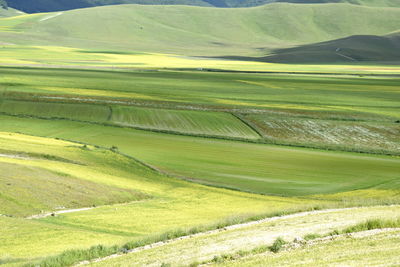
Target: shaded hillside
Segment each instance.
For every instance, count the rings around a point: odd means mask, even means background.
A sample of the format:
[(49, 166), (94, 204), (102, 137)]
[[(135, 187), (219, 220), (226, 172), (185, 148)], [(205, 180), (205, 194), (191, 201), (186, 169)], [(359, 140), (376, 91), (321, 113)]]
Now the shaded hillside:
[(281, 63), (324, 63), (370, 61), (400, 62), (400, 34), (394, 34), (389, 36), (357, 35), (348, 37), (326, 42), (312, 44), (285, 49), (276, 50), (273, 54), (263, 57), (224, 57), (231, 59), (237, 59), (257, 61)]
[(8, 7), (8, 5), (6, 1), (4, 0), (0, 0), (0, 8), (7, 9)]

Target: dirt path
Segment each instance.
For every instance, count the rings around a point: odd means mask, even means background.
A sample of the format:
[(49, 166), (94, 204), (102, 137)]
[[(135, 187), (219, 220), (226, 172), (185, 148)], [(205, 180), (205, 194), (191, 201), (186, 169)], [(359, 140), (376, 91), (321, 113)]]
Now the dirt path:
[(23, 156), (18, 155), (6, 154), (1, 154), (0, 152), (0, 157), (9, 158), (16, 159), (20, 159), (27, 160), (31, 159), (31, 158)]
[[(281, 236), (288, 240), (310, 233), (323, 233), (335, 229), (347, 227), (364, 220), (368, 218), (380, 217), (390, 211), (395, 210), (400, 217), (400, 206), (385, 206), (370, 208), (349, 208), (324, 210), (304, 212), (289, 215), (274, 217), (256, 221), (229, 226), (222, 229), (215, 230), (181, 237), (136, 248), (128, 251), (124, 254), (114, 254), (107, 257), (97, 259), (90, 262), (85, 260), (77, 265), (93, 264), (95, 266), (113, 266), (113, 263), (119, 263), (115, 266), (122, 266), (125, 264), (124, 259), (129, 261), (132, 265), (159, 266), (162, 262), (186, 264), (196, 261), (210, 260), (213, 256), (227, 253), (231, 253), (239, 249), (251, 249), (260, 245), (272, 243), (277, 237)], [(108, 263), (101, 263), (106, 260)]]
[(357, 61), (357, 60), (349, 56), (344, 55), (344, 54), (339, 53), (335, 53), (338, 55), (345, 58), (350, 60), (353, 61)]
[(83, 208), (73, 209), (63, 210), (46, 213), (34, 215), (25, 218), (28, 219), (38, 219), (47, 217), (54, 216), (61, 214), (77, 212), (81, 211), (85, 211), (93, 209), (95, 207), (86, 207), (88, 208)]
[[(305, 248), (307, 249), (315, 246), (327, 244), (331, 242), (339, 241), (349, 239), (349, 238), (354, 239), (362, 239), (377, 236), (382, 234), (389, 233), (387, 234), (395, 233), (399, 234), (400, 228), (386, 228), (382, 229), (376, 229), (363, 231), (359, 232), (329, 236), (307, 241), (305, 240), (295, 240), (283, 246), (283, 250), (286, 252), (294, 252), (298, 249)], [(267, 252), (251, 254), (243, 257), (239, 257), (232, 261), (228, 260), (222, 266), (229, 266), (229, 263), (234, 263), (238, 260), (244, 258), (261, 257), (259, 256), (266, 257), (273, 255), (274, 253), (267, 251)], [(219, 266), (218, 264), (214, 264), (213, 260), (199, 265), (197, 266)]]
[(39, 20), (40, 22), (48, 20), (54, 18), (63, 14), (63, 12), (58, 12), (58, 13), (47, 16)]

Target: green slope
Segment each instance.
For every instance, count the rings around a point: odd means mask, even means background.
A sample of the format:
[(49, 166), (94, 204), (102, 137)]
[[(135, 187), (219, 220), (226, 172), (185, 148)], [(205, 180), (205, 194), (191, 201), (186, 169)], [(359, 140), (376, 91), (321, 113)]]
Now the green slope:
[(8, 5), (15, 8), (22, 10), (29, 13), (47, 12), (67, 10), (97, 6), (107, 5), (128, 4), (157, 5), (184, 5), (207, 6), (213, 6), (208, 1), (198, 0), (71, 0), (37, 0), (33, 1), (17, 0), (7, 0)]
[(348, 3), (358, 5), (374, 6), (387, 7), (400, 7), (400, 3), (396, 0), (225, 0), (226, 6), (233, 7), (247, 7), (260, 5), (273, 3), (280, 2), (294, 3), (301, 4), (316, 4), (337, 3)]
[(1, 39), (23, 44), (37, 44), (68, 45), (78, 47), (103, 48), (179, 53), (195, 55), (217, 55), (264, 54), (272, 49), (319, 42), (355, 35), (383, 35), (399, 30), (400, 8), (374, 8), (347, 4), (301, 5), (278, 3), (254, 8), (224, 9), (177, 6), (148, 6), (126, 5), (91, 8), (52, 14), (43, 14), (18, 17), (12, 20), (0, 20), (0, 26), (6, 27), (7, 31), (0, 33)]
[(38, 0), (34, 1), (16, 0), (0, 0), (0, 6), (3, 2), (4, 6), (10, 5), (12, 7), (22, 10), (29, 13), (48, 12), (84, 8), (96, 6), (109, 5), (130, 4), (153, 5), (180, 5), (203, 6), (228, 7), (247, 7), (256, 6), (278, 2), (283, 2), (304, 4), (323, 3), (347, 3), (359, 5), (396, 7), (400, 7), (400, 3), (396, 0), (74, 0), (70, 1), (62, 0)]
[(326, 266), (386, 266), (397, 266), (399, 262), (398, 252), (400, 248), (399, 236), (400, 230), (384, 231), (374, 233), (366, 231), (365, 236), (333, 238), (328, 241), (323, 241), (275, 254), (271, 253), (264, 253), (247, 257), (242, 259), (211, 264), (208, 266), (243, 267), (252, 267), (263, 266), (278, 267), (285, 266), (289, 267)]

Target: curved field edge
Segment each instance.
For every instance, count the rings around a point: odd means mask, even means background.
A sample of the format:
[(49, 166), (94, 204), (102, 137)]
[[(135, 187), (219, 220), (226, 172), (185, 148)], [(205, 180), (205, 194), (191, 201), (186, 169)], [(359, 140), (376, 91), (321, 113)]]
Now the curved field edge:
[[(107, 171), (116, 173), (114, 163), (122, 158), (111, 151), (90, 146), (64, 141), (12, 133), (0, 132), (0, 167), (0, 215), (14, 217), (23, 217), (32, 215), (39, 212), (44, 213), (50, 211), (86, 207), (95, 207), (101, 205), (131, 202), (147, 199), (151, 196), (138, 190), (104, 182), (104, 178), (113, 179), (112, 175), (106, 176)], [(137, 166), (137, 173), (140, 173), (140, 166)], [(99, 162), (108, 162), (100, 166)]]
[[(179, 136), (128, 129), (66, 121), (56, 121), (1, 116), (2, 122), (0, 130), (19, 132), (35, 135), (62, 138), (104, 147), (118, 147), (120, 152), (134, 157), (170, 175), (196, 181), (202, 181), (216, 186), (234, 188), (241, 190), (267, 194), (273, 194), (299, 196), (334, 193), (356, 190), (376, 189), (381, 190), (397, 189), (398, 158), (394, 157), (363, 155), (340, 152), (332, 152), (247, 143), (183, 136)], [(324, 166), (328, 166), (337, 168), (336, 173), (326, 173)], [(284, 163), (285, 169), (280, 168)], [(245, 155), (252, 155), (251, 159)]]
[[(339, 265), (352, 266), (358, 266), (371, 265), (375, 266), (384, 264), (388, 266), (397, 265), (399, 261), (398, 251), (399, 237), (400, 232), (398, 228), (379, 230), (368, 230), (351, 234), (344, 234), (341, 236), (332, 236), (328, 238), (317, 239), (311, 242), (297, 243), (289, 243), (288, 248), (284, 248), (282, 252), (276, 253), (263, 253), (262, 249), (252, 252), (257, 255), (250, 255), (253, 253), (244, 253), (245, 259), (240, 256), (228, 255), (216, 258), (208, 266), (270, 266), (308, 266), (311, 264), (322, 266), (335, 266)], [(256, 253), (261, 252), (262, 254)]]
[[(3, 137), (14, 142), (2, 142), (7, 150), (7, 157), (0, 157), (1, 162), (19, 164), (30, 168), (39, 166), (42, 168), (79, 177), (84, 180), (115, 187), (138, 191), (150, 197), (140, 201), (102, 206), (97, 206), (92, 209), (77, 210), (71, 213), (54, 212), (54, 216), (47, 217), (39, 216), (40, 219), (31, 220), (7, 216), (0, 216), (0, 224), (2, 231), (0, 250), (1, 257), (17, 263), (30, 262), (38, 258), (56, 254), (67, 249), (83, 249), (101, 243), (107, 246), (124, 243), (131, 239), (133, 243), (153, 238), (173, 236), (183, 232), (191, 232), (251, 219), (260, 216), (267, 216), (283, 212), (289, 212), (301, 209), (311, 209), (326, 203), (323, 201), (261, 196), (208, 187), (186, 182), (163, 175), (132, 158), (110, 150), (74, 142), (4, 132)], [(15, 149), (24, 149), (28, 155), (33, 150), (53, 157), (72, 158), (81, 164), (34, 158), (16, 157), (11, 153)], [(96, 173), (87, 168), (96, 162)], [(250, 214), (247, 205), (253, 206)], [(154, 217), (161, 218), (155, 222)], [(54, 196), (60, 196), (57, 192)], [(21, 250), (22, 245), (25, 249)]]
[[(399, 214), (398, 206), (382, 207), (357, 208), (313, 211), (275, 217), (265, 219), (237, 225), (227, 226), (219, 230), (206, 232), (187, 236), (128, 250), (122, 250), (117, 254), (94, 260), (90, 266), (141, 266), (145, 265), (154, 266), (163, 264), (180, 265), (197, 265), (201, 263), (211, 263), (215, 260), (230, 258), (222, 256), (236, 255), (233, 251), (249, 252), (253, 250), (258, 253), (262, 252), (262, 248), (272, 245), (276, 238), (281, 237), (288, 241), (311, 235), (319, 237), (324, 235), (356, 232), (366, 230), (391, 227), (399, 227)], [(374, 218), (384, 218), (380, 221)], [(89, 262), (81, 262), (86, 265)]]
[(101, 104), (73, 103), (13, 100), (3, 99), (0, 103), (0, 114), (22, 117), (30, 117), (53, 120), (58, 119), (94, 123), (119, 127), (124, 127), (163, 133), (253, 142), (289, 146), (364, 153), (390, 155), (400, 155), (400, 144), (397, 140), (397, 132), (400, 128), (398, 123), (367, 121), (354, 121), (313, 118), (303, 118), (284, 116), (277, 118), (271, 115), (241, 114), (240, 110), (233, 112), (196, 111), (181, 109), (168, 109), (158, 108)]

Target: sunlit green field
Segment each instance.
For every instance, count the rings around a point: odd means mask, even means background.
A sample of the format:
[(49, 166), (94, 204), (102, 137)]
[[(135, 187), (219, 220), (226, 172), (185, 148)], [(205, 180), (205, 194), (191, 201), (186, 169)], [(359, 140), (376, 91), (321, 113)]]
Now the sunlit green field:
[[(209, 264), (240, 266), (327, 265), (331, 264), (362, 265), (366, 262), (391, 264), (396, 262), (397, 237), (384, 232), (364, 239), (342, 239), (282, 253), (260, 253), (228, 262), (219, 261), (222, 254), (271, 245), (280, 235), (289, 241), (310, 234), (324, 235), (370, 219), (395, 219), (399, 217), (400, 189), (400, 69), (395, 58), (390, 61), (358, 61), (346, 55), (346, 48), (334, 47), (338, 39), (363, 35), (368, 40), (384, 40), (387, 46), (376, 46), (375, 42), (362, 44), (358, 51), (367, 56), (376, 52), (397, 55), (387, 43), (397, 40), (400, 10), (388, 2), (386, 7), (347, 4), (297, 4), (279, 3), (251, 8), (224, 9), (178, 6), (155, 6), (125, 5), (36, 14), (22, 14), (14, 10), (0, 11), (0, 265), (42, 267), (71, 266), (79, 262), (127, 252), (131, 249), (196, 233), (200, 235), (92, 264), (96, 266), (165, 265), (196, 264), (203, 261)], [(299, 49), (303, 60), (311, 55), (301, 52), (326, 41), (334, 42), (324, 55), (312, 59), (316, 64), (281, 64), (264, 62), (263, 57), (273, 55), (282, 63), (286, 56), (297, 62), (292, 54), (279, 55), (280, 48)], [(334, 64), (323, 59), (342, 58)], [(354, 253), (362, 255), (366, 260), (360, 261)], [(255, 221), (276, 216), (269, 221)], [(275, 217), (289, 214), (294, 217)]]
[(169, 71), (156, 71), (152, 72), (138, 71), (107, 71), (85, 70), (18, 68), (3, 68), (1, 70), (1, 88), (3, 96), (25, 93), (34, 94), (38, 97), (51, 96), (79, 95), (79, 99), (90, 98), (119, 98), (128, 102), (150, 101), (160, 105), (169, 103), (174, 108), (190, 109), (197, 108), (240, 108), (244, 112), (251, 112), (250, 108), (264, 111), (274, 109), (309, 114), (313, 112), (322, 113), (344, 114), (342, 117), (367, 119), (377, 115), (379, 120), (383, 117), (394, 120), (399, 116), (399, 98), (398, 77), (372, 77), (301, 75), (277, 75), (234, 73), (173, 72)]
[[(257, 248), (271, 245), (278, 237), (282, 237), (286, 242), (291, 242), (296, 238), (304, 237), (308, 235), (314, 235), (323, 236), (335, 230), (339, 231), (365, 221), (378, 218), (397, 219), (399, 215), (399, 206), (392, 207), (374, 207), (332, 211), (310, 214), (298, 214), (298, 217), (274, 218), (274, 220), (262, 222), (254, 225), (244, 225), (236, 229), (228, 229), (224, 231), (208, 233), (183, 240), (176, 240), (158, 247), (150, 248), (91, 264), (90, 266), (136, 266), (169, 264), (173, 266), (206, 263), (213, 265), (219, 265), (215, 263), (220, 261), (220, 265), (251, 266), (255, 264), (262, 266), (273, 263), (277, 266), (301, 262), (301, 254), (309, 256), (305, 264), (313, 264), (312, 261), (316, 261), (319, 265), (323, 265), (324, 261), (334, 261), (342, 253), (349, 253), (343, 262), (354, 260), (362, 261), (357, 256), (363, 246), (365, 250), (369, 246), (363, 242), (357, 245), (357, 253), (343, 250), (333, 251), (345, 242), (333, 242), (329, 239), (327, 244), (322, 244), (323, 249), (332, 248), (329, 252), (310, 246), (301, 247), (292, 251), (284, 251), (277, 253), (257, 253)], [(387, 244), (383, 245), (376, 244), (370, 252), (376, 255), (370, 255), (371, 259), (377, 257), (380, 249), (387, 251), (391, 261), (396, 261), (396, 252), (398, 246), (391, 247)], [(216, 260), (220, 255), (236, 255), (237, 260)], [(240, 251), (253, 251), (255, 255), (240, 256)], [(383, 234), (384, 240), (389, 239), (391, 234), (396, 236), (398, 230), (389, 234)], [(349, 243), (346, 248), (356, 244), (357, 239)], [(397, 235), (392, 241), (399, 240)], [(292, 254), (297, 256), (291, 259)], [(330, 254), (334, 253), (335, 257)]]
[[(126, 128), (120, 128), (59, 120), (54, 121), (1, 116), (2, 122), (0, 130), (14, 132), (21, 132), (34, 135), (50, 137), (57, 137), (107, 147), (117, 146), (121, 152), (136, 157), (170, 174), (180, 176), (186, 179), (219, 186), (260, 193), (292, 196), (297, 196), (327, 193), (334, 193), (353, 190), (373, 188), (382, 189), (398, 189), (399, 159), (395, 157), (367, 155), (338, 152), (332, 152), (247, 143), (232, 141), (214, 140), (203, 138), (155, 133)], [(328, 170), (335, 169), (334, 173)]]
[[(9, 262), (31, 260), (38, 257), (51, 255), (72, 248), (83, 248), (99, 244), (109, 245), (132, 241), (176, 229), (211, 223), (231, 217), (261, 213), (272, 213), (287, 209), (295, 209), (324, 203), (323, 201), (263, 196), (201, 186), (161, 175), (136, 161), (109, 150), (58, 140), (4, 132), (0, 134), (1, 149), (0, 158), (1, 171), (7, 171), (6, 166), (14, 166), (11, 173), (15, 179), (7, 179), (7, 175), (1, 175), (0, 188), (7, 187), (10, 195), (1, 194), (0, 224), (2, 230), (0, 252), (1, 260)], [(82, 207), (95, 207), (91, 210), (78, 212), (74, 215), (64, 214), (42, 219), (23, 219), (24, 216), (61, 209)], [(108, 205), (118, 202), (125, 202), (124, 204)], [(28, 169), (26, 176), (20, 173)], [(253, 208), (248, 211), (248, 204)], [(39, 187), (42, 183), (45, 188)]]
[[(127, 242), (141, 240), (173, 230), (196, 227), (215, 228), (215, 223), (229, 221), (233, 223), (248, 219), (313, 208), (383, 205), (399, 203), (399, 167), (397, 131), (399, 89), (397, 76), (312, 75), (236, 73), (164, 70), (155, 71), (2, 67), (0, 81), (0, 142), (0, 183), (1, 197), (0, 222), (2, 229), (0, 252), (2, 262), (17, 266), (61, 253), (69, 249), (87, 249), (94, 245), (122, 245)], [(94, 208), (38, 219), (25, 219), (29, 216), (63, 209)], [(337, 132), (328, 135), (318, 134), (333, 126), (346, 128), (336, 147), (331, 142)], [(289, 121), (289, 127), (282, 129), (282, 121)], [(346, 143), (346, 136), (354, 136), (354, 141)], [(315, 127), (307, 128), (311, 124), (322, 128), (314, 132)]]
[(186, 134), (225, 137), (230, 138), (259, 139), (260, 135), (233, 115), (228, 113), (218, 112), (211, 112), (184, 110), (160, 109), (129, 106), (82, 104), (74, 104), (47, 102), (19, 101), (6, 100), (0, 101), (0, 112), (2, 112), (14, 115), (31, 116), (52, 119), (58, 118), (99, 123), (106, 123), (113, 125), (160, 131), (173, 132)]

